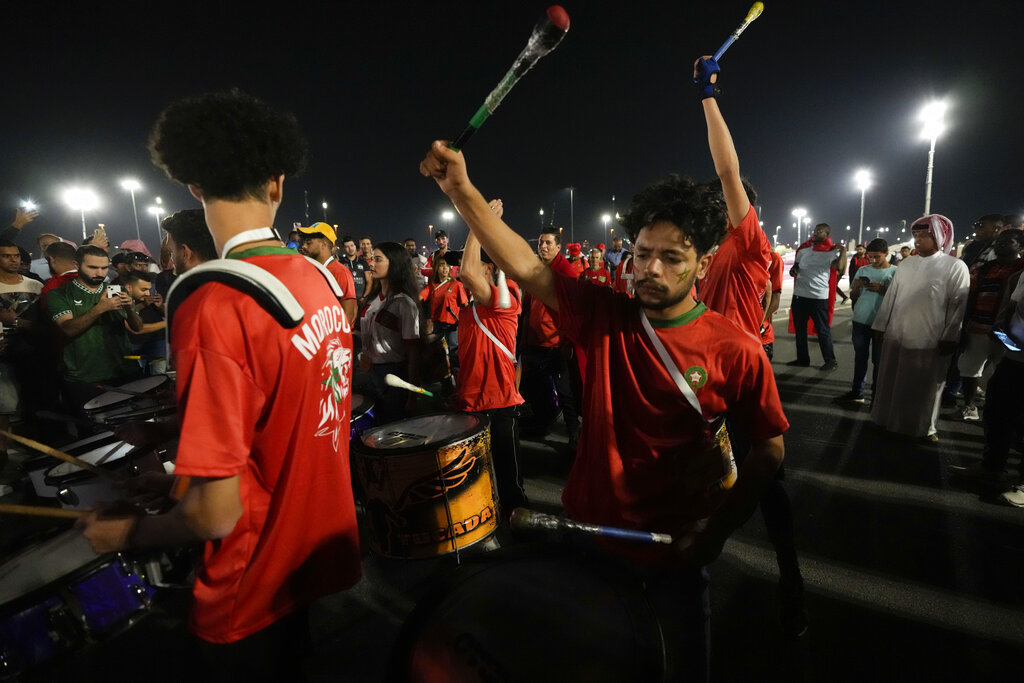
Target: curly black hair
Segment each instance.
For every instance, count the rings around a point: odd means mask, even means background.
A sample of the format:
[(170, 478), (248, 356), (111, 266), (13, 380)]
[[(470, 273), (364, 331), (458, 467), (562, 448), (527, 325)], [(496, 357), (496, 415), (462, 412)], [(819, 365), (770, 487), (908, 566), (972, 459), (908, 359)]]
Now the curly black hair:
[(213, 93), (185, 99), (170, 104), (160, 115), (150, 135), (148, 146), (154, 164), (165, 171), (169, 177), (183, 184), (197, 186), (206, 198), (234, 201), (265, 198), (263, 189), (267, 181), (280, 175), (292, 176), (302, 171), (305, 165), (307, 146), (293, 115), (277, 113), (261, 100), (235, 89), (227, 92)]
[(670, 222), (681, 230), (685, 240), (693, 245), (699, 256), (708, 253), (723, 239), (727, 228), (727, 210), (720, 183), (699, 183), (689, 177), (671, 173), (666, 179), (645, 188), (635, 195), (627, 212), (620, 220), (631, 240), (635, 242), (640, 230), (660, 221)]

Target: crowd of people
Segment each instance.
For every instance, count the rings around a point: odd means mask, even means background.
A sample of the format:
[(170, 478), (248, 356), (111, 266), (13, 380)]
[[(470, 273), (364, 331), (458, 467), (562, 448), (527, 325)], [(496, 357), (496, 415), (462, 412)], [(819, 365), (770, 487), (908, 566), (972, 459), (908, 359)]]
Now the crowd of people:
[[(580, 244), (563, 245), (556, 227), (542, 228), (533, 247), (503, 222), (502, 200), (488, 200), (471, 184), (464, 155), (436, 140), (419, 167), (454, 204), (471, 232), (460, 252), (443, 230), (434, 234), (436, 250), (424, 255), (413, 237), (398, 243), (340, 234), (324, 221), (297, 228), (283, 241), (271, 227), (283, 198), (283, 179), (303, 169), (305, 148), (293, 119), (238, 91), (182, 100), (166, 108), (148, 143), (154, 162), (191, 192), (203, 208), (179, 211), (161, 222), (167, 237), (155, 261), (140, 242), (113, 248), (100, 228), (81, 247), (50, 233), (40, 236), (35, 262), (15, 242), (34, 215), (20, 210), (0, 243), (0, 316), (5, 332), (0, 370), (0, 428), (18, 414), (29, 432), (47, 411), (76, 416), (90, 397), (146, 374), (176, 371), (178, 412), (171, 424), (151, 424), (140, 441), (172, 431), (180, 436), (174, 474), (146, 480), (152, 490), (174, 495), (176, 503), (160, 514), (125, 517), (93, 510), (78, 524), (97, 552), (204, 542), (190, 624), (207, 666), (226, 675), (281, 679), (309, 647), (305, 610), (313, 599), (352, 586), (360, 577), (359, 533), (347, 453), (353, 392), (371, 400), (378, 425), (417, 415), (418, 395), (393, 385), (391, 374), (413, 385), (440, 383), (448, 409), (488, 417), (499, 507), (505, 513), (528, 504), (519, 461), (519, 433), (543, 433), (560, 415), (575, 459), (562, 496), (566, 514), (577, 521), (670, 534), (677, 540), (668, 547), (609, 542), (598, 551), (627, 565), (643, 583), (663, 628), (668, 670), (696, 681), (708, 679), (709, 600), (707, 570), (732, 532), (760, 506), (778, 560), (783, 628), (796, 637), (808, 628), (791, 506), (783, 484), (786, 419), (775, 382), (773, 315), (780, 306), (784, 265), (758, 223), (755, 190), (741, 177), (738, 156), (717, 100), (718, 63), (705, 57), (693, 65), (717, 179), (708, 183), (673, 175), (638, 192), (621, 221), (627, 235), (583, 252)], [(797, 356), (790, 366), (809, 366), (808, 334), (817, 334), (825, 373), (838, 370), (830, 329), (839, 279), (849, 272), (855, 356), (851, 389), (840, 402), (865, 402), (870, 360), (872, 419), (888, 430), (936, 440), (935, 420), (950, 372), (961, 378), (964, 420), (978, 420), (981, 391), (987, 451), (977, 476), (1003, 477), (1022, 411), (1020, 385), (1024, 353), (1006, 346), (1024, 338), (1024, 231), (1002, 217), (983, 216), (960, 259), (949, 255), (954, 227), (944, 216), (928, 214), (911, 225), (916, 250), (892, 266), (884, 239), (859, 246), (851, 259), (823, 222), (795, 254), (792, 320)], [(266, 291), (253, 295), (209, 275), (227, 262), (258, 270)], [(288, 328), (270, 313), (281, 302), (294, 302), (305, 314), (299, 327)], [(1024, 507), (1024, 489), (1017, 486), (1003, 498)], [(1011, 335), (1005, 345), (992, 336), (1000, 329)]]

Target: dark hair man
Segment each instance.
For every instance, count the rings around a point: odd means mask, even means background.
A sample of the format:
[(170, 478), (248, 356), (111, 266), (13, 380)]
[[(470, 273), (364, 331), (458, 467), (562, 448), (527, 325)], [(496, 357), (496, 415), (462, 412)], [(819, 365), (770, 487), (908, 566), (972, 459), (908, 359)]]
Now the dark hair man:
[(371, 238), (367, 236), (360, 237), (359, 246), (362, 258), (368, 262), (372, 262), (373, 256), (373, 243)]
[(47, 311), (51, 319), (62, 332), (65, 339), (63, 353), (65, 395), (69, 409), (80, 411), (84, 403), (102, 392), (96, 384), (115, 385), (139, 377), (138, 365), (124, 357), (130, 354), (130, 345), (124, 322), (134, 331), (142, 330), (143, 322), (136, 312), (128, 295), (104, 282), (109, 266), (109, 257), (103, 249), (88, 245), (78, 248), (75, 258), (78, 274), (74, 280), (52, 290), (46, 296)]
[(174, 273), (179, 276), (200, 264), (217, 258), (216, 248), (205, 220), (205, 215), (203, 209), (186, 209), (167, 216), (162, 222), (162, 227), (169, 237), (168, 245), (171, 250)]
[[(635, 243), (636, 299), (558, 275), (535, 258), (529, 245), (495, 215), (467, 176), (464, 156), (436, 140), (420, 166), (421, 174), (433, 177), (498, 266), (559, 315), (560, 328), (585, 352), (584, 424), (577, 456), (563, 495), (563, 506), (573, 520), (668, 533), (680, 540), (666, 548), (608, 543), (615, 554), (635, 561), (634, 571), (645, 577), (652, 606), (662, 621), (669, 667), (678, 678), (684, 668), (694, 681), (706, 678), (708, 609), (707, 576), (703, 568), (718, 556), (726, 539), (754, 510), (762, 488), (771, 481), (784, 455), (782, 434), (787, 428), (770, 365), (757, 339), (691, 298), (694, 281), (704, 276), (726, 225), (725, 206), (719, 191), (677, 176), (642, 190), (634, 199), (623, 225)], [(716, 423), (727, 410), (753, 443), (737, 479), (715, 444)], [(722, 486), (722, 496), (704, 497), (708, 486)], [(677, 456), (687, 452), (686, 466)]]
[(357, 303), (361, 308), (365, 303), (365, 297), (369, 292), (372, 286), (372, 276), (369, 262), (361, 257), (355, 238), (350, 235), (344, 235), (342, 239), (342, 253), (339, 257), (339, 262), (348, 268), (353, 278)]
[(352, 585), (360, 574), (357, 528), (348, 467), (348, 442), (351, 371), (351, 333), (335, 294), (318, 268), (279, 241), (270, 227), (282, 201), (284, 178), (303, 169), (306, 146), (293, 117), (275, 112), (266, 103), (236, 90), (181, 100), (168, 106), (159, 117), (149, 141), (153, 161), (201, 201), (214, 242), (222, 258), (242, 260), (271, 274), (291, 292), (306, 314), (301, 327), (282, 328), (252, 296), (217, 282), (204, 284), (179, 303), (172, 322), (171, 344), (177, 368), (178, 405), (181, 427), (175, 474), (191, 478), (178, 504), (167, 513), (139, 518), (100, 519), (93, 513), (79, 522), (96, 551), (206, 542), (203, 563), (197, 568), (190, 628), (198, 636), (205, 678), (279, 680), (293, 677), (308, 641), (305, 607), (314, 599)]
[(982, 216), (972, 223), (974, 236), (962, 249), (960, 258), (967, 265), (972, 276), (983, 264), (995, 259), (994, 246), (994, 241), (996, 237), (1004, 227), (1004, 218), (1002, 214), (990, 213)]
[(820, 369), (829, 372), (838, 369), (831, 338), (831, 325), (834, 297), (838, 275), (846, 270), (847, 252), (845, 245), (836, 246), (830, 238), (831, 227), (826, 223), (820, 223), (815, 226), (811, 238), (798, 248), (790, 274), (795, 278), (791, 309), (796, 341), (797, 358), (786, 365), (803, 367), (810, 366), (807, 338), (809, 330), (808, 321), (812, 322), (818, 338), (818, 343), (824, 362)]
[(333, 257), (336, 235), (333, 229), (328, 223), (318, 222), (311, 226), (298, 228), (299, 235), (299, 251), (325, 266), (335, 279), (343, 293), (340, 302), (347, 319), (351, 324), (357, 319), (358, 311), (354, 282), (352, 272)]
[(143, 328), (138, 332), (129, 329), (132, 355), (140, 356), (139, 364), (145, 375), (163, 374), (167, 368), (167, 352), (165, 330), (166, 326), (162, 297), (153, 296), (152, 290), (155, 274), (133, 270), (125, 278), (122, 286), (138, 308), (138, 313), (143, 322)]
[(426, 257), (420, 253), (415, 239), (411, 237), (407, 237), (403, 242), (404, 246), (409, 253), (413, 266), (415, 279), (417, 284), (421, 289), (427, 286), (428, 278), (427, 271), (425, 270), (427, 261)]

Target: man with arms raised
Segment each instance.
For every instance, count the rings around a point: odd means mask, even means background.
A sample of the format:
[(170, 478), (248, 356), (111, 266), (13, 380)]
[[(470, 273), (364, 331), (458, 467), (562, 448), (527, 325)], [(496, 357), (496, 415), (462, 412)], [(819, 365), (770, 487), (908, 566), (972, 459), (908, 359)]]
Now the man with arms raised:
[[(226, 259), (240, 259), (276, 278), (292, 293), (305, 314), (300, 326), (286, 330), (252, 296), (220, 282), (205, 283), (179, 302), (171, 290), (171, 344), (177, 367), (178, 407), (181, 431), (175, 475), (189, 480), (179, 502), (166, 513), (139, 518), (101, 519), (94, 512), (78, 522), (95, 550), (106, 553), (126, 547), (164, 546), (205, 542), (204, 559), (196, 571), (190, 624), (202, 661), (196, 675), (206, 680), (293, 680), (309, 643), (306, 608), (316, 598), (351, 586), (360, 576), (358, 537), (348, 464), (351, 351), (351, 331), (329, 281), (318, 267), (280, 242), (270, 228), (282, 200), (284, 177), (302, 170), (306, 147), (294, 119), (237, 90), (178, 101), (163, 111), (149, 140), (154, 161), (202, 202), (217, 251)], [(203, 275), (196, 269), (186, 279)]]
[[(579, 451), (563, 495), (564, 508), (574, 520), (668, 533), (679, 539), (669, 548), (608, 543), (608, 551), (625, 559), (646, 584), (651, 603), (660, 618), (670, 671), (694, 681), (707, 679), (709, 607), (705, 566), (718, 557), (727, 538), (755, 509), (761, 490), (771, 481), (784, 455), (782, 434), (787, 428), (769, 362), (756, 338), (694, 300), (690, 294), (695, 281), (706, 274), (712, 249), (721, 238), (726, 220), (724, 203), (718, 190), (677, 176), (647, 188), (635, 197), (623, 224), (635, 244), (636, 299), (558, 275), (536, 259), (529, 245), (495, 215), (467, 177), (464, 156), (436, 140), (419, 169), (435, 179), (499, 267), (557, 313), (561, 330), (585, 351), (584, 422)], [(714, 425), (728, 411), (753, 444), (734, 484), (735, 472), (716, 445)]]

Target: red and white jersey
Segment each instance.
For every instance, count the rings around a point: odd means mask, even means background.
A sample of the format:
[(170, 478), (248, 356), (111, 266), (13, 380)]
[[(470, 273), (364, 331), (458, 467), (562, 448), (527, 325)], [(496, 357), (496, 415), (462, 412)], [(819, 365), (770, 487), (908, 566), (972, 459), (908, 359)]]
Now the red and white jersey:
[(450, 278), (440, 283), (430, 283), (421, 291), (419, 297), (421, 301), (428, 302), (432, 321), (448, 324), (457, 324), (460, 309), (468, 303), (468, 296), (461, 282)]
[(617, 268), (613, 287), (615, 291), (625, 293), (632, 297), (634, 293), (633, 254), (627, 252), (622, 258)]
[(723, 315), (754, 336), (760, 339), (760, 324), (763, 317), (762, 297), (765, 293), (771, 249), (752, 205), (738, 227), (729, 225), (727, 235), (712, 257), (710, 268), (698, 287), (699, 297), (710, 309)]
[(612, 286), (610, 275), (606, 268), (602, 267), (597, 270), (588, 267), (580, 276), (581, 280), (589, 282), (596, 285), (605, 286)]
[[(509, 290), (511, 306), (507, 309), (498, 308), (498, 289), (491, 285), (491, 306), (473, 304), (462, 309), (458, 323), (458, 351), (460, 368), (458, 376), (454, 405), (459, 411), (481, 411), (523, 404), (523, 399), (516, 388), (516, 369), (513, 360), (503, 351), (477, 325), (474, 310), (482, 325), (515, 357), (518, 318), (521, 308), (521, 292), (517, 284), (510, 280), (506, 280)], [(538, 308), (544, 308), (537, 301)]]
[[(585, 351), (587, 362), (581, 408), (584, 423), (576, 460), (563, 493), (563, 505), (573, 519), (593, 523), (680, 535), (711, 513), (715, 500), (701, 487), (701, 476), (716, 464), (704, 461), (707, 421), (727, 413), (753, 442), (778, 436), (788, 428), (770, 364), (756, 337), (739, 333), (737, 325), (700, 304), (686, 314), (670, 321), (649, 320), (655, 332), (698, 398), (704, 415), (698, 414), (681, 393), (644, 330), (639, 301), (607, 288), (590, 286), (578, 281), (556, 276), (561, 332)], [(649, 561), (669, 561), (672, 550), (642, 549), (638, 554)]]
[(331, 256), (324, 265), (333, 276), (343, 293), (341, 300), (352, 300), (356, 299), (356, 292), (354, 280), (351, 270)]
[(240, 477), (242, 515), (233, 532), (223, 539), (206, 543), (203, 561), (197, 570), (190, 626), (197, 637), (222, 644), (242, 639), (319, 597), (352, 586), (360, 577), (360, 551), (348, 459), (352, 366), (351, 326), (323, 274), (294, 250), (263, 246), (232, 255), (265, 269), (286, 285), (306, 312), (301, 326), (289, 330), (281, 326), (251, 297), (220, 283), (205, 284), (183, 301), (174, 316), (171, 341), (177, 372), (177, 393), (181, 431), (175, 474), (211, 478)]
[[(768, 271), (770, 282), (770, 290), (764, 294), (770, 299), (772, 292), (782, 292), (783, 274), (784, 266), (782, 258), (776, 251), (770, 251), (771, 260)], [(771, 320), (766, 320), (762, 328), (761, 339), (762, 346), (774, 342), (775, 336)]]

